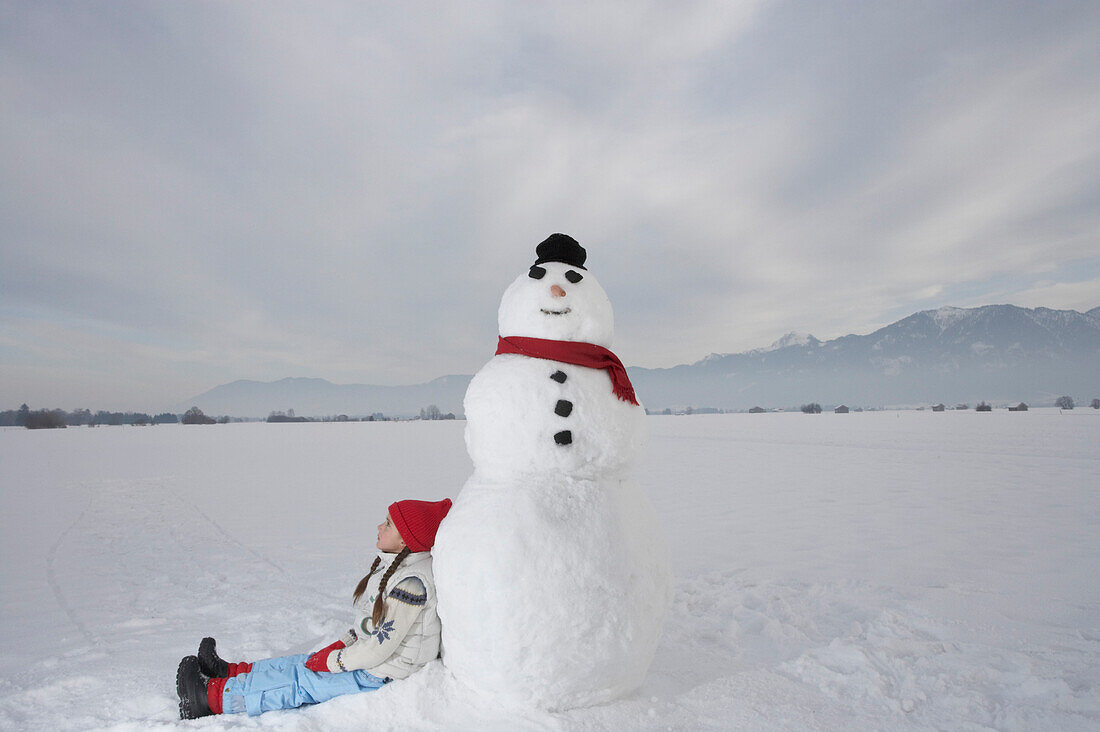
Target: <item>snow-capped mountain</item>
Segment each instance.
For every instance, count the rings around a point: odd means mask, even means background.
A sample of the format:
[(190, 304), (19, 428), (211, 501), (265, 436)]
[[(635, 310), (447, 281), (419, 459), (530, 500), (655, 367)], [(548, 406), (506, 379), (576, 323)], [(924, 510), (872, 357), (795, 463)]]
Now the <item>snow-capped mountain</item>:
[[(1083, 403), (1100, 396), (1100, 307), (1085, 312), (993, 305), (968, 309), (948, 307), (919, 312), (867, 335), (849, 335), (823, 342), (809, 334), (789, 333), (768, 347), (737, 354), (712, 354), (693, 364), (664, 369), (627, 368), (638, 393), (649, 410), (689, 406), (734, 409), (787, 407), (809, 402), (871, 406), (970, 402), (1049, 404), (1063, 394)], [(445, 376), (425, 384), (402, 386), (337, 385), (321, 379), (290, 378), (272, 382), (238, 381), (215, 388), (179, 406), (181, 412), (193, 404), (214, 415), (266, 417), (271, 411), (293, 409), (299, 414), (311, 416), (345, 414), (356, 417), (381, 412), (389, 416), (412, 416), (433, 403), (444, 413), (461, 414), (463, 397), (470, 375)]]
[(810, 334), (790, 332), (774, 342), (766, 348), (753, 351), (761, 353), (774, 351), (793, 346), (815, 346), (820, 344), (819, 340)]
[(948, 307), (919, 312), (867, 335), (850, 335), (823, 342), (812, 337), (789, 333), (770, 347), (737, 354), (714, 354), (695, 364), (665, 369), (628, 369), (636, 388), (650, 409), (667, 406), (705, 406), (739, 409), (753, 406), (784, 407), (812, 401), (825, 404), (882, 405), (999, 401), (1049, 403), (1063, 393), (1084, 401), (1100, 393), (1100, 307), (1086, 312), (994, 305), (968, 309)]

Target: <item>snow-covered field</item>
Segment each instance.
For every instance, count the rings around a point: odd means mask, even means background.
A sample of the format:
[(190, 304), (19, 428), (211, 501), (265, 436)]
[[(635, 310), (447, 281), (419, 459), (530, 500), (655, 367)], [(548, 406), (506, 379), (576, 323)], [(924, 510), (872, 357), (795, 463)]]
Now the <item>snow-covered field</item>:
[(123, 427), (50, 431), (0, 429), (0, 729), (211, 727), (458, 729), (1098, 729), (1100, 718), (1100, 412), (1074, 411), (730, 415), (650, 418), (651, 441), (636, 476), (662, 515), (676, 578), (672, 610), (653, 668), (639, 693), (610, 705), (555, 714), (510, 709), (459, 686), (439, 663), (384, 689), (294, 711), (178, 722), (174, 682), (176, 664), (206, 634), (215, 635), (225, 656), (241, 660), (306, 651), (328, 643), (348, 626), (350, 593), (373, 553), (374, 528), (392, 499), (453, 496), (471, 472), (459, 422)]

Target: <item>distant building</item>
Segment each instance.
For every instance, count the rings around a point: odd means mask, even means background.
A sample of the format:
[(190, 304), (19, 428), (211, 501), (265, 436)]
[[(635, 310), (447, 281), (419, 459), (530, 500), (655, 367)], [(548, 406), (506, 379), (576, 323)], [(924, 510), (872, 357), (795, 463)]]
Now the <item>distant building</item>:
[(845, 405), (841, 405), (835, 408), (834, 413), (839, 414), (845, 414), (849, 413), (849, 408)]
[(946, 408), (942, 402), (933, 406), (932, 409), (933, 412), (944, 412)]
[(983, 401), (976, 406), (976, 411), (981, 412), (992, 412), (992, 406), (987, 403)]
[(755, 406), (747, 411), (750, 411), (748, 412), (753, 414), (764, 413), (766, 410), (761, 407), (757, 406)]
[(1016, 407), (1010, 406), (1008, 407), (1008, 411), (1028, 411), (1028, 404), (1021, 402)]

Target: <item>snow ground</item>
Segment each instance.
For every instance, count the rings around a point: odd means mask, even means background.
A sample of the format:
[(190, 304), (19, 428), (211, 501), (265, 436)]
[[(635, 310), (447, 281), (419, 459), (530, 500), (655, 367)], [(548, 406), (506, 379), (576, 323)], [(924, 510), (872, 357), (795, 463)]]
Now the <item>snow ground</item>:
[(1027, 413), (901, 412), (652, 417), (649, 449), (636, 475), (663, 518), (676, 577), (672, 614), (646, 683), (636, 695), (609, 705), (557, 714), (505, 708), (460, 686), (438, 662), (399, 684), (302, 710), (181, 722), (177, 719), (174, 668), (205, 634), (215, 635), (226, 656), (242, 659), (301, 652), (325, 645), (348, 625), (350, 592), (372, 554), (375, 526), (389, 502), (400, 497), (439, 498), (456, 492), (471, 472), (459, 422), (123, 427), (50, 431), (0, 429), (0, 729), (274, 728), (279, 729), (991, 729), (1100, 729), (1100, 413), (1035, 409)]

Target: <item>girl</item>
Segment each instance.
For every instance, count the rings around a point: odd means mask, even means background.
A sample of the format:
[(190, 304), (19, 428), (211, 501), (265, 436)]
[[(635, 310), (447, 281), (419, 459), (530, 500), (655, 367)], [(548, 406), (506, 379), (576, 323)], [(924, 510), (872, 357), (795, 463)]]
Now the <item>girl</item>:
[[(196, 656), (183, 657), (176, 672), (181, 719), (192, 719), (213, 714), (246, 712), (251, 715), (326, 701), (339, 695), (377, 689), (390, 680), (404, 678), (440, 655), (440, 632), (430, 554), (438, 526), (451, 507), (450, 499), (435, 502), (406, 500), (390, 504), (385, 522), (378, 526), (378, 556), (353, 593), (358, 622), (339, 640), (316, 653), (262, 660), (254, 663), (227, 663), (218, 656), (214, 638), (203, 638)], [(377, 571), (384, 562), (387, 568), (381, 574)]]

